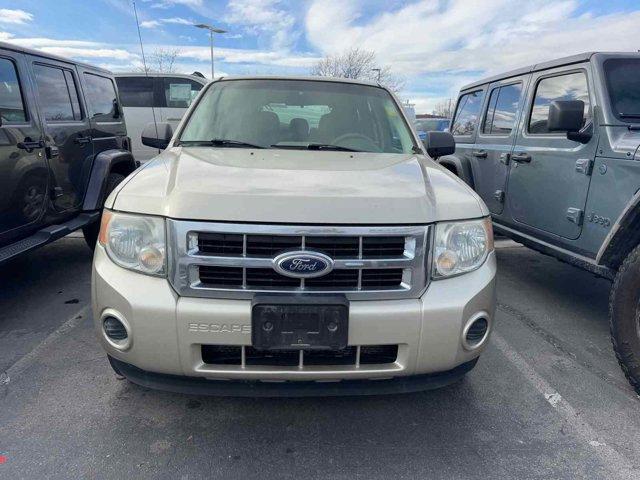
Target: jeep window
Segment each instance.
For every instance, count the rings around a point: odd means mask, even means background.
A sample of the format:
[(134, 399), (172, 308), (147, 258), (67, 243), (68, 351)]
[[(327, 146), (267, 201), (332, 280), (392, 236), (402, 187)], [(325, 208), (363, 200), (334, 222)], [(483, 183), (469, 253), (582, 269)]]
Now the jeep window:
[(46, 121), (68, 121), (81, 120), (82, 116), (80, 111), (78, 93), (73, 76), (69, 71), (56, 67), (38, 64), (34, 64), (34, 69), (36, 84), (38, 91), (40, 102), (40, 107)]
[(472, 135), (475, 131), (479, 116), (482, 102), (482, 91), (480, 90), (463, 95), (459, 100), (457, 109), (451, 128), (451, 133), (454, 135)]
[(84, 74), (87, 85), (87, 90), (88, 102), (90, 106), (91, 117), (97, 121), (113, 121), (116, 117), (114, 108), (117, 97), (115, 88), (112, 79), (89, 73)]
[(163, 83), (165, 106), (171, 108), (188, 108), (193, 100), (202, 88), (201, 84), (191, 80), (183, 78), (170, 77), (162, 79)]
[(584, 114), (583, 127), (590, 118), (590, 101), (588, 91), (587, 80), (585, 74), (581, 72), (569, 74), (545, 78), (538, 83), (534, 99), (528, 126), (528, 132), (534, 134), (546, 134), (551, 133), (548, 129), (548, 125), (549, 107), (552, 101), (559, 100), (582, 100), (584, 103)]
[[(303, 80), (258, 80), (219, 81), (210, 86), (195, 108), (180, 138), (180, 144), (205, 144), (214, 140), (230, 140), (254, 145), (266, 148), (339, 149), (373, 152), (398, 153), (411, 153), (415, 147), (414, 140), (401, 112), (393, 98), (387, 91), (379, 87), (338, 82)], [(232, 146), (231, 142), (225, 142), (225, 146)]]
[(154, 107), (154, 92), (154, 77), (133, 76), (135, 77), (120, 77), (116, 78), (120, 99), (123, 107)]
[(640, 122), (640, 59), (635, 58), (631, 59), (615, 58), (604, 61), (604, 69), (607, 87), (613, 113), (620, 121), (637, 123)]
[(482, 133), (490, 135), (509, 135), (515, 125), (518, 107), (522, 91), (522, 84), (507, 85), (493, 89), (490, 96), (488, 108), (483, 124)]
[(7, 59), (0, 59), (0, 116), (2, 124), (9, 123), (24, 123), (27, 119), (18, 78), (16, 68), (13, 62)]

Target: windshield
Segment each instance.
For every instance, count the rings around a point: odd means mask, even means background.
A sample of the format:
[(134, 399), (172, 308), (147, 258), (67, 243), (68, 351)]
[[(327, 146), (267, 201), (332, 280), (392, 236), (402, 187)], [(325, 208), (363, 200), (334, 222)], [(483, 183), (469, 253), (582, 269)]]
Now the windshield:
[(384, 89), (371, 86), (336, 82), (295, 80), (233, 80), (217, 82), (210, 87), (196, 106), (178, 142), (184, 145), (210, 145), (222, 147), (256, 147), (265, 148), (328, 149), (393, 153), (411, 153), (414, 148), (413, 138), (392, 96)]
[(607, 59), (604, 63), (604, 67), (608, 90), (613, 114), (620, 120), (627, 122), (640, 122), (640, 59), (624, 58)]

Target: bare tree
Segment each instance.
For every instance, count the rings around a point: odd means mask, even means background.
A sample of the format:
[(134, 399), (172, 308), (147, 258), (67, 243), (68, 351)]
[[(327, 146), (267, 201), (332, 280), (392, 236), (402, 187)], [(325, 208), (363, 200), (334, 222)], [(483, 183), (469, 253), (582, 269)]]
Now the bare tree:
[(432, 109), (432, 114), (440, 116), (447, 118), (452, 118), (453, 114), (453, 110), (455, 106), (455, 102), (453, 98), (449, 98), (436, 103), (433, 110)]
[(402, 89), (404, 85), (403, 79), (393, 74), (389, 66), (381, 66), (377, 63), (375, 52), (356, 48), (352, 48), (342, 53), (334, 55), (329, 55), (317, 62), (311, 69), (310, 74), (318, 76), (327, 76), (343, 78), (360, 79), (372, 81), (378, 81), (396, 93)]
[[(174, 73), (176, 68), (176, 59), (180, 56), (181, 52), (179, 49), (174, 49), (156, 48), (147, 58), (146, 72), (148, 73), (154, 72), (161, 73)], [(138, 71), (145, 72), (144, 66), (139, 66)]]

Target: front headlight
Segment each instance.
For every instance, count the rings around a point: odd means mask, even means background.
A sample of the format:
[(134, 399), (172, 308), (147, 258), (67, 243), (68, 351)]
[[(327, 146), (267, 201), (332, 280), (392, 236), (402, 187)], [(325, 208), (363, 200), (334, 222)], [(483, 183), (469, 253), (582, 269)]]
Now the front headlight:
[(105, 209), (102, 216), (101, 227), (99, 237), (99, 242), (105, 249), (110, 259), (119, 266), (151, 275), (162, 276), (166, 275), (165, 242), (165, 223), (163, 218), (128, 214), (109, 211)]
[(492, 226), (490, 216), (483, 219), (467, 221), (436, 224), (435, 232), (432, 275), (434, 279), (449, 277), (473, 271), (480, 267), (494, 247)]

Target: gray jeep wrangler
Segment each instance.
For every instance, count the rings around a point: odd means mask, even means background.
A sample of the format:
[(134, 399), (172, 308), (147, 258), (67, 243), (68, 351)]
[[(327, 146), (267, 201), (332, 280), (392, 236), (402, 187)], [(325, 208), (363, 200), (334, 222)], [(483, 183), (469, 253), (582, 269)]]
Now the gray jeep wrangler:
[(613, 280), (610, 302), (610, 327), (613, 346), (622, 369), (636, 391), (640, 391), (640, 53), (588, 53), (530, 66), (473, 83), (461, 89), (451, 129), (456, 141), (456, 155), (441, 157), (440, 163), (470, 184), (485, 201), (492, 215), (496, 231), (530, 247)]

